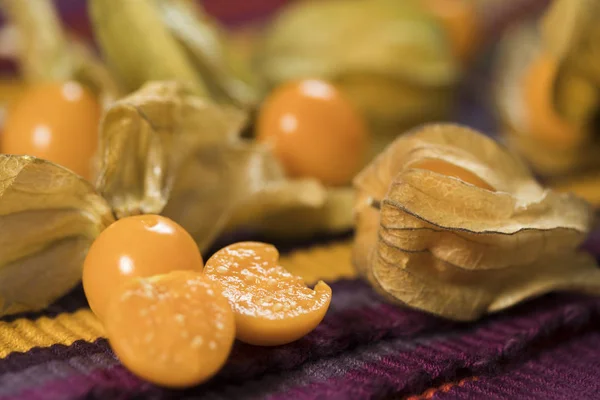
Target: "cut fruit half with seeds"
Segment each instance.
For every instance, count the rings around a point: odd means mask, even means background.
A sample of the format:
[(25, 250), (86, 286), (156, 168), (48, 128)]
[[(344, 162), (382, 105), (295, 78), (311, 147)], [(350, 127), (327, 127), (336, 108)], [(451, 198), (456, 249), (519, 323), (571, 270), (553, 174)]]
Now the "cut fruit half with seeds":
[(315, 329), (324, 317), (330, 303), (332, 294), (331, 288), (323, 282), (318, 282), (314, 289), (308, 288), (301, 277), (294, 276), (278, 265), (279, 253), (274, 246), (256, 242), (241, 242), (224, 248), (211, 257), (206, 264), (204, 271), (209, 278), (220, 283), (223, 288), (223, 294), (230, 302), (235, 314), (237, 339), (250, 344), (267, 346), (282, 345), (299, 339)]
[(216, 284), (200, 273), (192, 271), (176, 271), (168, 274), (147, 278), (138, 278), (132, 279), (120, 287), (111, 298), (105, 322), (106, 331), (112, 348), (124, 365), (137, 375), (156, 384), (172, 387), (187, 387), (201, 383), (216, 374), (226, 361), (231, 350), (235, 334), (234, 317), (227, 300), (220, 293)]

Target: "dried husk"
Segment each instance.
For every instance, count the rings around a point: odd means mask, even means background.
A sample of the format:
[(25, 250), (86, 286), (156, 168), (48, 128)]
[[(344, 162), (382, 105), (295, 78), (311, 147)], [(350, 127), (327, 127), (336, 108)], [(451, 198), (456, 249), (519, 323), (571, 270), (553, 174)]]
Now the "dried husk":
[[(520, 26), (509, 31), (502, 43), (498, 58), (496, 100), (501, 117), (508, 135), (509, 144), (528, 160), (537, 173), (545, 177), (565, 177), (600, 167), (597, 154), (600, 150), (598, 136), (600, 109), (600, 70), (597, 70), (600, 38), (600, 3), (586, 0), (560, 0), (554, 2), (542, 20), (525, 22)], [(544, 139), (544, 131), (533, 134), (528, 129), (528, 108), (524, 105), (523, 90), (524, 75), (532, 60), (540, 54), (548, 54), (557, 61), (557, 69), (553, 76), (551, 98), (556, 113), (572, 128), (574, 137), (569, 145), (555, 143)]]
[[(354, 190), (350, 187), (327, 187), (324, 194), (324, 201), (320, 206), (308, 207), (301, 203), (296, 207), (286, 209), (281, 211), (264, 207), (265, 202), (270, 202), (269, 198), (263, 198), (271, 194), (267, 193), (262, 196), (257, 196), (254, 200), (258, 209), (269, 209), (269, 212), (257, 213), (245, 207), (235, 214), (228, 224), (228, 228), (233, 230), (237, 227), (246, 225), (265, 238), (284, 239), (305, 239), (313, 237), (318, 233), (331, 234), (339, 234), (349, 232), (354, 228), (354, 216), (352, 211), (354, 203)], [(295, 193), (294, 196), (303, 196), (303, 193)]]
[[(383, 293), (392, 300), (448, 318), (459, 320), (473, 320), (487, 313), (498, 311), (528, 298), (554, 290), (566, 289), (600, 294), (600, 271), (592, 257), (577, 250), (591, 227), (593, 213), (586, 202), (570, 194), (560, 194), (541, 187), (533, 178), (523, 163), (492, 140), (468, 128), (449, 124), (423, 126), (399, 138), (355, 179), (357, 228), (354, 250), (354, 261), (358, 271)], [(441, 160), (469, 171), (493, 187), (494, 191), (474, 186), (457, 178), (410, 166), (422, 160)]]
[(101, 122), (99, 148), (100, 171), (97, 186), (119, 217), (144, 213), (160, 213), (166, 204), (176, 179), (189, 159), (201, 149), (222, 144), (233, 143), (245, 121), (245, 115), (237, 109), (219, 106), (203, 98), (196, 96), (192, 86), (169, 82), (150, 82), (134, 93), (117, 101), (107, 110)]
[(345, 91), (350, 98), (370, 120), (373, 130), (390, 138), (390, 132), (397, 132), (399, 127), (405, 128), (426, 120), (437, 119), (446, 115), (451, 105), (452, 88), (459, 78), (459, 70), (443, 31), (436, 20), (425, 10), (420, 1), (364, 0), (335, 0), (323, 2), (297, 2), (285, 9), (266, 30), (264, 41), (256, 56), (256, 70), (264, 79), (267, 85), (273, 86), (288, 80), (310, 77), (317, 77), (332, 81)]
[(244, 108), (253, 106), (257, 101), (256, 83), (248, 79), (251, 75), (250, 69), (243, 59), (236, 59), (230, 48), (229, 38), (217, 23), (209, 18), (197, 4), (186, 0), (162, 0), (158, 2), (163, 20), (173, 36), (186, 51), (190, 61), (202, 76), (213, 98), (222, 102), (228, 102)]
[(600, 85), (600, 67), (598, 51), (600, 36), (600, 3), (595, 0), (555, 0), (549, 8), (541, 22), (541, 30), (544, 47), (562, 61), (569, 64), (568, 67), (573, 69)]
[(326, 204), (327, 190), (314, 179), (288, 180), (279, 164), (266, 146), (239, 138), (245, 115), (236, 109), (217, 105), (206, 99), (197, 96), (187, 86), (174, 82), (153, 82), (145, 85), (137, 92), (118, 101), (108, 110), (101, 125), (100, 140), (101, 173), (97, 185), (98, 189), (110, 203), (118, 217), (141, 213), (162, 213), (178, 222), (195, 237), (201, 249), (205, 249), (233, 220), (237, 224), (251, 224), (271, 214), (302, 208), (318, 210)]
[(102, 51), (108, 63), (129, 91), (135, 91), (148, 81), (177, 80), (186, 84), (198, 95), (210, 96), (214, 100), (233, 104), (247, 108), (256, 102), (256, 93), (250, 84), (238, 78), (229, 65), (227, 40), (214, 22), (203, 16), (200, 9), (189, 1), (171, 0), (158, 0), (137, 2), (116, 0), (91, 0), (89, 6), (94, 31)]
[(50, 162), (27, 156), (0, 155), (0, 224), (2, 228), (0, 232), (0, 316), (44, 308), (76, 285), (81, 278), (81, 270), (88, 247), (98, 234), (114, 220), (109, 206), (87, 181), (64, 168)]
[(29, 83), (36, 83), (54, 81), (76, 80), (84, 84), (96, 94), (103, 105), (107, 105), (122, 95), (121, 89), (108, 70), (85, 44), (68, 37), (64, 31), (57, 13), (51, 0), (33, 0), (29, 1), (13, 0), (1, 0), (0, 5), (7, 14), (11, 23), (16, 27), (19, 53), (19, 65), (22, 78)]

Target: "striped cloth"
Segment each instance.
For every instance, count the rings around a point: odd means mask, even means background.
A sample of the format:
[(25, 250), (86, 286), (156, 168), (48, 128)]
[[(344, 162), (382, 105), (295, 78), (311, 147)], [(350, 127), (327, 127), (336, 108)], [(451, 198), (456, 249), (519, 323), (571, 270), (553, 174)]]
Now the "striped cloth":
[[(355, 277), (350, 260), (351, 243), (348, 238), (292, 251), (282, 257), (281, 263), (292, 272), (301, 274), (309, 283), (323, 277), (330, 283), (334, 294), (330, 309), (322, 324), (313, 333), (294, 343), (276, 348), (262, 348), (237, 343), (226, 367), (208, 383), (183, 391), (162, 389), (135, 377), (119, 363), (103, 336), (102, 326), (88, 308), (80, 287), (44, 312), (7, 318), (0, 322), (0, 399), (162, 399), (183, 398), (206, 399), (422, 399), (476, 398), (496, 399), (587, 399), (600, 398), (600, 298), (564, 293), (547, 295), (471, 324), (450, 322), (418, 311), (387, 304), (366, 284)], [(600, 240), (594, 239), (588, 246), (600, 252)]]

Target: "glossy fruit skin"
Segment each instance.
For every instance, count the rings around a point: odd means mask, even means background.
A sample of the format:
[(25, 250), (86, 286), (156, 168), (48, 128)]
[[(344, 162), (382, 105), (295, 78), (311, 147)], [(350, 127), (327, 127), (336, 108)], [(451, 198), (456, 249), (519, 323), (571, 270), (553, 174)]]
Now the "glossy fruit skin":
[(288, 175), (292, 177), (313, 177), (328, 185), (343, 185), (348, 183), (364, 164), (368, 141), (368, 135), (365, 122), (362, 117), (341, 92), (327, 82), (311, 79), (285, 83), (274, 90), (265, 101), (261, 108), (257, 121), (257, 140), (271, 146), (275, 154), (283, 165)]
[(48, 160), (68, 168), (87, 179), (92, 179), (92, 159), (97, 148), (98, 134), (98, 126), (101, 115), (101, 108), (93, 94), (76, 82), (71, 81), (63, 83), (46, 83), (28, 88), (12, 106), (8, 111), (0, 146), (4, 154), (29, 155)]
[(83, 272), (83, 287), (91, 309), (100, 319), (104, 319), (106, 305), (111, 295), (121, 284), (134, 277), (148, 277), (178, 270), (202, 271), (203, 261), (195, 241), (181, 226), (168, 218), (156, 215), (143, 215), (124, 218), (115, 222), (102, 232), (91, 246), (84, 263)]
[(217, 373), (227, 360), (235, 338), (235, 320), (227, 299), (220, 294), (218, 286), (199, 271), (174, 271), (167, 274), (146, 278), (134, 278), (119, 287), (109, 301), (107, 316), (104, 324), (111, 347), (123, 364), (135, 374), (156, 384), (177, 388), (183, 388), (200, 384)]
[(205, 275), (221, 285), (225, 297), (229, 300), (235, 316), (237, 339), (248, 344), (263, 346), (278, 346), (298, 340), (315, 329), (323, 319), (328, 309), (332, 295), (331, 288), (323, 282), (318, 282), (314, 290), (307, 287), (302, 278), (292, 275), (278, 264), (279, 255), (274, 246), (258, 242), (240, 242), (221, 249), (208, 260), (205, 269)]

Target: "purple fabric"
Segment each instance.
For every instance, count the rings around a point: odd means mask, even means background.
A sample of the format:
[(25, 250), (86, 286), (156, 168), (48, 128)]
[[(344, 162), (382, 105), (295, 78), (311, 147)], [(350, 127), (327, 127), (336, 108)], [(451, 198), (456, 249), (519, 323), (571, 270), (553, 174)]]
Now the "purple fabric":
[(487, 376), (480, 376), (476, 381), (454, 386), (447, 392), (440, 392), (431, 398), (439, 400), (484, 398), (489, 399), (538, 399), (542, 400), (559, 398), (568, 399), (600, 399), (600, 357), (598, 351), (600, 347), (600, 333), (597, 329), (579, 336), (569, 338), (543, 352), (536, 354), (530, 360), (512, 367), (502, 374), (491, 374)]
[[(330, 311), (316, 331), (296, 343), (276, 348), (262, 348), (237, 344), (228, 364), (220, 374), (208, 383), (186, 391), (177, 391), (161, 389), (136, 378), (122, 367), (112, 355), (105, 340), (90, 343), (78, 342), (71, 346), (55, 346), (18, 355), (14, 354), (0, 361), (0, 399), (32, 398), (49, 399), (77, 398), (84, 395), (88, 398), (149, 398), (164, 399), (176, 397), (210, 398), (335, 399), (367, 399), (418, 394), (433, 386), (471, 376), (499, 376), (528, 362), (549, 347), (564, 340), (585, 337), (600, 330), (600, 299), (570, 294), (553, 294), (524, 304), (471, 325), (450, 322), (413, 310), (387, 305), (365, 283), (348, 280), (331, 284), (335, 294)], [(600, 349), (592, 353), (600, 360)]]

